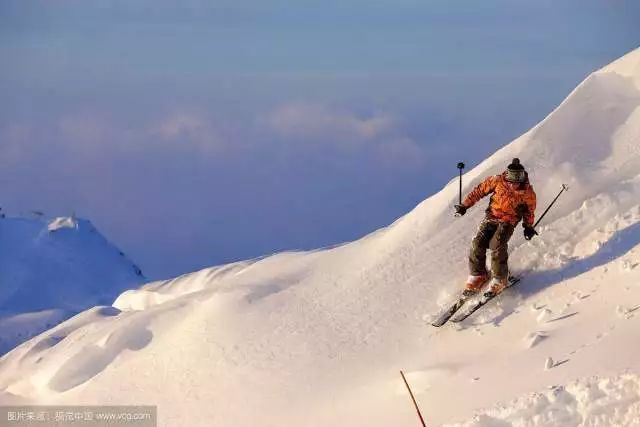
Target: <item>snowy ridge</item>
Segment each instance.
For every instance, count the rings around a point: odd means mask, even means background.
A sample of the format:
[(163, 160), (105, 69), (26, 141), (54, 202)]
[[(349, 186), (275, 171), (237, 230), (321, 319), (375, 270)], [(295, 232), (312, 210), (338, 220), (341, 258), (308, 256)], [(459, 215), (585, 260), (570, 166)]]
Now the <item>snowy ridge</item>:
[[(501, 172), (513, 157), (519, 157), (529, 172), (542, 209), (565, 183), (571, 187), (541, 224), (539, 237), (526, 243), (519, 228), (511, 243), (511, 266), (514, 271), (530, 271), (523, 282), (461, 325), (434, 330), (427, 324), (430, 315), (459, 289), (465, 277), (467, 248), (484, 209), (478, 206), (458, 220), (451, 217), (458, 190), (455, 180), (393, 224), (352, 243), (328, 250), (288, 253), (211, 268), (123, 293), (111, 308), (89, 310), (27, 342), (0, 359), (0, 401), (55, 403), (113, 403), (144, 402), (158, 404), (162, 425), (229, 426), (269, 425), (280, 426), (370, 426), (413, 425), (416, 421), (397, 370), (405, 369), (430, 426), (460, 421), (500, 402), (595, 375), (622, 384), (621, 373), (640, 374), (640, 345), (635, 344), (640, 323), (640, 267), (640, 95), (637, 66), (640, 49), (586, 78), (564, 102), (538, 125), (464, 175), (465, 192), (487, 175)], [(506, 410), (489, 416), (506, 420), (513, 413)], [(583, 405), (595, 405), (595, 396), (584, 399)]]
[(0, 219), (0, 328), (0, 354), (32, 336), (45, 330), (76, 313), (97, 304), (111, 304), (117, 295), (128, 288), (137, 286), (145, 280), (140, 270), (100, 234), (89, 221), (70, 217), (61, 217), (48, 221), (41, 219), (13, 218)]
[(631, 53), (615, 61), (609, 65), (601, 69), (599, 73), (605, 73), (609, 72), (617, 74), (630, 79), (634, 82), (637, 88), (640, 89), (640, 55)]

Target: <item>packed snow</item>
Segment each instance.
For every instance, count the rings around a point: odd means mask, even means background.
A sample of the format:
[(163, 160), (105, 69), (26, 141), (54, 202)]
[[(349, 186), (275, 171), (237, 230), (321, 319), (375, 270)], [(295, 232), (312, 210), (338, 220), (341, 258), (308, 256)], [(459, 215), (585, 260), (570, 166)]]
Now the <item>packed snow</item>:
[(4, 353), (17, 345), (63, 321), (83, 310), (96, 305), (111, 304), (122, 291), (141, 284), (146, 280), (140, 270), (100, 234), (90, 222), (72, 217), (61, 217), (48, 221), (40, 214), (33, 218), (9, 217), (0, 219), (0, 354)]
[(121, 404), (140, 403), (158, 405), (161, 426), (366, 426), (419, 425), (399, 371), (404, 370), (428, 425), (489, 426), (626, 426), (639, 425), (640, 315), (640, 50), (636, 50), (588, 77), (542, 122), (464, 175), (464, 191), (468, 191), (487, 175), (500, 173), (514, 156), (522, 160), (539, 197), (538, 216), (565, 183), (570, 187), (538, 228), (540, 235), (527, 243), (519, 227), (510, 244), (512, 271), (524, 274), (524, 280), (461, 324), (434, 328), (428, 323), (446, 303), (456, 296), (465, 280), (468, 248), (484, 209), (478, 205), (462, 218), (453, 218), (452, 207), (458, 196), (457, 178), (396, 222), (357, 241), (327, 250), (292, 252), (212, 268), (123, 292), (112, 305), (87, 310), (25, 343), (0, 359), (0, 403), (93, 404)]

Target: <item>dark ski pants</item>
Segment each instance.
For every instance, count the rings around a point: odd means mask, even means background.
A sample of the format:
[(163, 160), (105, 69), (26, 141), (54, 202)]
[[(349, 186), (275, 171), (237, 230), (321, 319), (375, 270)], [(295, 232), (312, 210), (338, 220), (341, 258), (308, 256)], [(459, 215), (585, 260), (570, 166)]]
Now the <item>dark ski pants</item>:
[(469, 259), (469, 269), (471, 275), (482, 275), (487, 274), (486, 263), (486, 253), (487, 249), (491, 249), (491, 270), (493, 278), (504, 279), (508, 278), (508, 242), (514, 231), (515, 225), (508, 223), (493, 221), (495, 220), (484, 219), (479, 226), (477, 233), (472, 242)]

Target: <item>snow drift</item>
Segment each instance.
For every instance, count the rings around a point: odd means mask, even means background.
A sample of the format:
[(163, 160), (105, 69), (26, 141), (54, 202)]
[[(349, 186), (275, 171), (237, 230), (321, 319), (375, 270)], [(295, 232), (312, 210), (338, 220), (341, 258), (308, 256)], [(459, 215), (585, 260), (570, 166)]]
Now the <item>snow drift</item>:
[(544, 392), (534, 393), (493, 409), (485, 413), (475, 416), (473, 420), (450, 427), (483, 427), (534, 426), (559, 427), (598, 426), (604, 427), (617, 426), (640, 426), (640, 377), (632, 374), (625, 374), (612, 378), (587, 378), (574, 381), (566, 386), (551, 386)]
[[(87, 311), (18, 347), (0, 360), (0, 402), (77, 403), (142, 403), (158, 405), (161, 425), (228, 426), (321, 426), (330, 425), (369, 426), (414, 425), (416, 420), (397, 370), (404, 368), (429, 425), (457, 422), (500, 402), (593, 375), (612, 378), (620, 386), (623, 371), (635, 376), (640, 370), (640, 344), (637, 339), (640, 301), (640, 245), (640, 49), (589, 76), (540, 124), (490, 157), (463, 176), (466, 192), (486, 175), (500, 173), (513, 157), (519, 157), (527, 169), (542, 206), (550, 201), (565, 182), (571, 188), (540, 226), (540, 237), (526, 243), (519, 228), (511, 243), (511, 269), (527, 273), (523, 282), (459, 327), (431, 328), (427, 321), (460, 288), (465, 278), (468, 244), (483, 213), (481, 206), (454, 220), (451, 207), (458, 198), (455, 180), (393, 224), (351, 243), (327, 250), (288, 253), (211, 268), (122, 293), (113, 306)], [(513, 411), (491, 411), (492, 425), (519, 425)], [(615, 406), (609, 406), (610, 420), (634, 420), (636, 394), (629, 392), (628, 418), (614, 418)], [(596, 396), (586, 396), (580, 404), (592, 404)], [(540, 405), (540, 415), (550, 406)]]
[(89, 221), (68, 217), (59, 217), (48, 222), (40, 218), (4, 218), (0, 220), (0, 355), (16, 345), (81, 311), (95, 305), (111, 304), (121, 291), (142, 284), (145, 278), (139, 269), (101, 235)]

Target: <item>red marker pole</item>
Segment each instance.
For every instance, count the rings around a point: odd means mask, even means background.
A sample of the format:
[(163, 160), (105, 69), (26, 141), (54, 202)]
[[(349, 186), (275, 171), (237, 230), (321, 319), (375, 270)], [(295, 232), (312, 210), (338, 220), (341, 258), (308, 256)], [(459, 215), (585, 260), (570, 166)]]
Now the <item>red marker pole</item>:
[(404, 374), (402, 370), (401, 369), (400, 373), (406, 386), (409, 393), (413, 402), (413, 403), (423, 427), (427, 427), (426, 426), (425, 422), (422, 416), (417, 403), (408, 383)]

